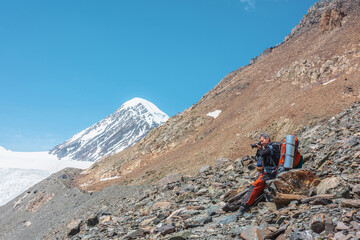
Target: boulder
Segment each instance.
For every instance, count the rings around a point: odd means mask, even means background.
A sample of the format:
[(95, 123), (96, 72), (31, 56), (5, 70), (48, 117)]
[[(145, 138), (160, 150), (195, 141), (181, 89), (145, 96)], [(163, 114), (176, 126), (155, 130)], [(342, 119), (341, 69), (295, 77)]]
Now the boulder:
[(360, 200), (356, 199), (343, 199), (341, 202), (341, 204), (343, 207), (356, 208), (360, 208)]
[(274, 203), (275, 203), (277, 208), (281, 208), (287, 206), (290, 202), (295, 201), (301, 201), (301, 200), (306, 198), (307, 196), (304, 195), (290, 194), (277, 193), (277, 194), (274, 198)]
[(319, 215), (314, 215), (311, 219), (310, 223), (310, 227), (314, 232), (319, 234), (325, 230), (325, 215), (323, 214), (317, 214)]
[(158, 186), (161, 188), (167, 185), (172, 183), (181, 182), (183, 178), (182, 175), (176, 173), (172, 173), (167, 175), (158, 182)]
[(331, 178), (327, 178), (323, 179), (317, 187), (317, 193), (320, 194), (334, 194), (335, 198), (349, 198), (350, 196), (350, 190), (346, 182), (341, 179), (341, 177), (329, 177)]
[(255, 227), (250, 227), (244, 230), (240, 235), (241, 238), (245, 240), (253, 240), (257, 238), (257, 227), (253, 226)]
[(312, 171), (304, 169), (299, 169), (297, 170), (293, 170), (281, 173), (270, 185), (272, 189), (276, 192), (281, 193), (288, 194), (307, 195), (309, 191), (312, 187), (317, 186), (320, 182), (320, 180)]
[(326, 205), (332, 203), (332, 199), (334, 199), (334, 195), (332, 194), (325, 194), (323, 195), (318, 195), (309, 197), (301, 200), (302, 203), (309, 203), (313, 205)]
[(67, 235), (69, 236), (73, 236), (79, 233), (80, 231), (80, 229), (82, 221), (78, 219), (75, 219), (71, 221), (67, 226)]

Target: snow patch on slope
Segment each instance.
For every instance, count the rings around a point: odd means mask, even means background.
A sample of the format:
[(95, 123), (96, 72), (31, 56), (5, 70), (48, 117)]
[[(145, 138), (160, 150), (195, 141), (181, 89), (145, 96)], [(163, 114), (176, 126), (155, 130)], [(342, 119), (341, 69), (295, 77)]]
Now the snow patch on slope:
[(215, 119), (219, 116), (222, 111), (220, 110), (216, 110), (212, 112), (210, 112), (206, 115), (212, 117)]
[(332, 79), (327, 82), (322, 83), (322, 85), (327, 85), (332, 82), (336, 80), (336, 78), (335, 78), (333, 79)]

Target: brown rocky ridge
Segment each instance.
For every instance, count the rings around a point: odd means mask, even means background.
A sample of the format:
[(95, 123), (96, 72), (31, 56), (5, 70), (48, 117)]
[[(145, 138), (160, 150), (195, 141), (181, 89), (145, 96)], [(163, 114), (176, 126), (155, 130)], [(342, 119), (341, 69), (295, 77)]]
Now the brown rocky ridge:
[[(229, 74), (195, 104), (181, 113), (171, 118), (159, 128), (153, 130), (136, 145), (120, 153), (97, 162), (78, 178), (77, 183), (82, 190), (95, 191), (114, 184), (138, 184), (155, 182), (172, 171), (190, 176), (194, 174), (204, 165), (213, 165), (216, 159), (223, 157), (236, 159), (252, 152), (248, 144), (255, 142), (259, 131), (268, 131), (275, 140), (281, 140), (286, 134), (296, 132), (304, 126), (317, 123), (329, 118), (360, 98), (360, 6), (358, 0), (323, 0), (311, 7), (302, 20), (285, 39), (283, 43), (267, 51), (259, 57), (252, 60), (252, 64), (239, 68)], [(206, 114), (221, 109), (220, 115), (216, 119)]]

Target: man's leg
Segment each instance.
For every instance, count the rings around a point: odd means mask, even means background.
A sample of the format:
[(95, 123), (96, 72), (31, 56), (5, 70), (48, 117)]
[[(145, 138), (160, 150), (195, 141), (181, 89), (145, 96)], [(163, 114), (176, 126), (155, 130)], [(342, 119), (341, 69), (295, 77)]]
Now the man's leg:
[(251, 185), (247, 192), (243, 201), (243, 204), (241, 209), (240, 207), (240, 211), (247, 211), (247, 210), (255, 201), (257, 197), (261, 194), (265, 187), (265, 182), (263, 178), (264, 178), (265, 173), (261, 173), (254, 183)]

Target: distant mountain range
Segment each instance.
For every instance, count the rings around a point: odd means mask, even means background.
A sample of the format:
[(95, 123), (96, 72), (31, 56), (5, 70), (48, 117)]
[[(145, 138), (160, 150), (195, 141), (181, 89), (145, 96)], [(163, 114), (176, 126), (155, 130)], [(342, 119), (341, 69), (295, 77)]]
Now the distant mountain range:
[(146, 100), (139, 98), (135, 98), (125, 103), (114, 113), (97, 123), (75, 135), (72, 138), (50, 150), (50, 154), (56, 155), (60, 159), (64, 158), (69, 159), (85, 161), (95, 161), (99, 160), (103, 157), (117, 153), (133, 145), (146, 135), (150, 130), (159, 126), (168, 120), (168, 116), (152, 103)]

